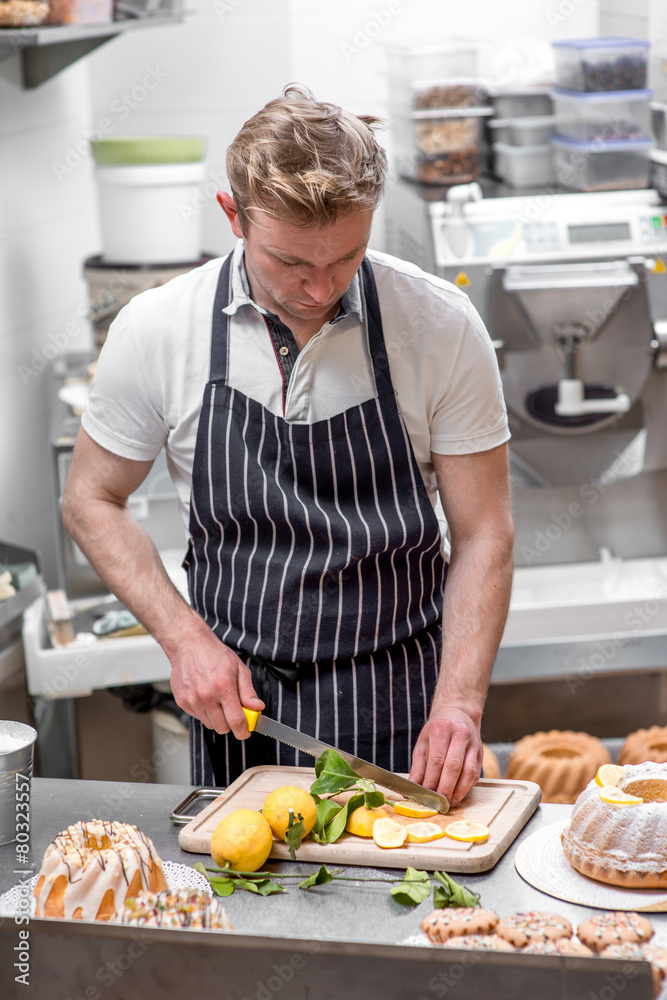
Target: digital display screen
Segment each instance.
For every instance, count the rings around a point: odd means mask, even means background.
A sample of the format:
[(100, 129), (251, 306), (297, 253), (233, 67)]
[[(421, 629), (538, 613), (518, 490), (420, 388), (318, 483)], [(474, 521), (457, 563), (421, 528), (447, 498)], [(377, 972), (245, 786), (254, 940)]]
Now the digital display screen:
[(568, 236), (571, 244), (576, 244), (592, 242), (601, 242), (625, 240), (630, 240), (630, 228), (628, 223), (608, 223), (603, 224), (568, 226)]

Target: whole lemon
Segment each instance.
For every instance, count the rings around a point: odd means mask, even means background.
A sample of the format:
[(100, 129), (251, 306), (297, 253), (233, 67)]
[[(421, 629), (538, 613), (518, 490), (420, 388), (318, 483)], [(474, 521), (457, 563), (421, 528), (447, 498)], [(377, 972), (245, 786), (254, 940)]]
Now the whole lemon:
[(262, 809), (262, 814), (270, 826), (273, 833), (279, 840), (284, 841), (286, 831), (289, 825), (289, 810), (293, 809), (295, 822), (301, 814), (306, 836), (313, 829), (317, 816), (316, 804), (310, 793), (297, 786), (283, 786), (269, 793), (264, 802)]
[(271, 828), (260, 812), (247, 809), (239, 809), (229, 814), (218, 823), (213, 832), (211, 840), (211, 855), (215, 864), (222, 868), (228, 867), (235, 871), (253, 872), (261, 868), (269, 856), (273, 841)]
[(372, 837), (372, 831), (373, 825), (378, 818), (385, 818), (389, 815), (384, 808), (380, 807), (369, 809), (365, 805), (361, 805), (352, 812), (348, 818), (346, 826), (346, 831), (362, 837)]

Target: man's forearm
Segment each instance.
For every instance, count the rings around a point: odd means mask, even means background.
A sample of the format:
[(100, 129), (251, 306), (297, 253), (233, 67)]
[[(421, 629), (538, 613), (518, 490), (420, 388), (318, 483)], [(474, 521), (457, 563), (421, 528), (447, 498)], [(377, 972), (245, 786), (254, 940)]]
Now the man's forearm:
[(126, 506), (103, 500), (87, 500), (80, 502), (66, 496), (63, 505), (63, 520), (67, 530), (105, 584), (140, 621), (162, 646), (170, 659), (186, 636), (205, 626), (202, 620), (180, 595), (169, 578), (158, 552), (149, 536), (132, 516)]
[(490, 674), (506, 621), (512, 582), (512, 540), (510, 534), (499, 538), (484, 536), (454, 548), (445, 589), (443, 617), (443, 649), (440, 673), (433, 701), (433, 712), (449, 707), (462, 709), (479, 725), (488, 688)]

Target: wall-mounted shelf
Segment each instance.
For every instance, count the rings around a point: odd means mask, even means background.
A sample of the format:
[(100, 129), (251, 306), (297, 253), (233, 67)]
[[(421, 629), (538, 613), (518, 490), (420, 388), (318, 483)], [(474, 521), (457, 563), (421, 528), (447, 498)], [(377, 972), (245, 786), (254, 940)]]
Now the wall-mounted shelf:
[(35, 88), (80, 58), (106, 42), (126, 32), (146, 27), (178, 23), (183, 20), (183, 11), (160, 11), (146, 16), (91, 25), (73, 25), (29, 27), (13, 29), (0, 29), (0, 63), (17, 54), (21, 56), (23, 84), (25, 88)]

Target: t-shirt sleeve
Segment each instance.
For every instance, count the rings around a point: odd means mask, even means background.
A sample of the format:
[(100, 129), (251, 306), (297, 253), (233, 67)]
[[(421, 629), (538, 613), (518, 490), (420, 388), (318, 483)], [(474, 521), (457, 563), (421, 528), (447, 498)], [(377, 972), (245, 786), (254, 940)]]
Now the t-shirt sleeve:
[(150, 373), (132, 324), (131, 304), (122, 309), (111, 325), (97, 363), (91, 394), (82, 417), (82, 426), (94, 441), (112, 453), (131, 460), (148, 461), (156, 457), (167, 439), (168, 431), (157, 401), (159, 395), (155, 381), (155, 367)]
[(456, 357), (447, 386), (443, 386), (435, 404), (430, 422), (431, 452), (446, 455), (467, 454), (489, 450), (509, 441), (510, 435), (501, 379), (494, 348), (487, 330), (475, 308), (467, 302)]

